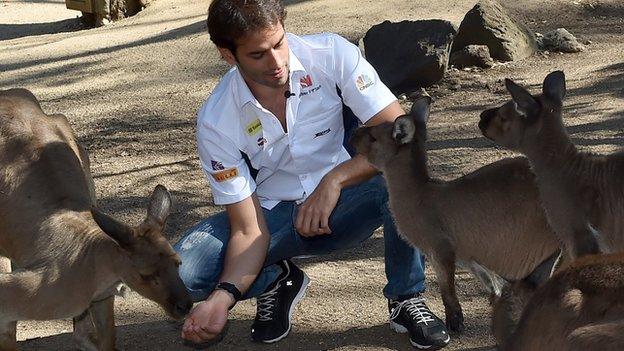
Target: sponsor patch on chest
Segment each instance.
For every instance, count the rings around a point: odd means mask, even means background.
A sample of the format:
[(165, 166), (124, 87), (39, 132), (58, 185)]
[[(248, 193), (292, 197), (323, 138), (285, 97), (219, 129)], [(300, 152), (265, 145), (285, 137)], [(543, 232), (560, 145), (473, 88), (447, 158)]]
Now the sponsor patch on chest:
[(254, 135), (262, 131), (262, 127), (261, 123), (259, 119), (257, 119), (255, 120), (246, 126), (246, 133), (249, 135)]

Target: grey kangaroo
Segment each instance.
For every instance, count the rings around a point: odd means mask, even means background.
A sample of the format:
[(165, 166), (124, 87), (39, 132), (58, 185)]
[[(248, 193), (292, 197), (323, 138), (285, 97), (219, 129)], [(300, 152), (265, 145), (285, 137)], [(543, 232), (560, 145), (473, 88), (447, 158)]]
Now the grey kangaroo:
[(74, 340), (77, 348), (84, 350), (114, 350), (115, 340), (113, 310), (115, 288), (121, 281), (140, 294), (156, 302), (174, 318), (181, 318), (191, 309), (192, 301), (177, 271), (180, 260), (162, 233), (171, 205), (171, 198), (166, 188), (160, 185), (155, 188), (150, 200), (145, 220), (134, 228), (112, 218), (95, 207), (95, 194), (86, 151), (76, 142), (76, 138), (66, 118), (62, 115), (48, 115), (43, 112), (39, 103), (32, 93), (25, 89), (0, 90), (0, 254), (11, 259), (14, 269), (11, 273), (0, 273), (0, 351), (17, 350), (16, 335), (16, 322), (20, 320), (45, 320), (74, 317)]
[(456, 295), (454, 276), (457, 261), (466, 264), (490, 290), (496, 290), (497, 281), (495, 275), (487, 274), (488, 269), (509, 280), (517, 280), (526, 277), (541, 263), (558, 252), (560, 244), (551, 230), (539, 202), (535, 181), (527, 160), (519, 157), (501, 160), (478, 169), (471, 173), (448, 182), (432, 178), (428, 171), (426, 146), (426, 121), (429, 115), (430, 98), (424, 95), (413, 103), (410, 114), (401, 116), (393, 123), (386, 123), (357, 129), (352, 141), (358, 152), (366, 156), (369, 162), (382, 171), (388, 185), (390, 206), (399, 230), (408, 242), (424, 251), (430, 258), (439, 283), (445, 309), (446, 323), (452, 331), (460, 331), (464, 328), (462, 310)]
[(565, 129), (562, 117), (563, 99), (566, 93), (564, 72), (557, 71), (549, 74), (543, 82), (542, 94), (534, 96), (507, 78), (506, 85), (512, 97), (510, 101), (499, 107), (482, 111), (479, 127), (484, 135), (503, 147), (523, 153), (527, 156), (535, 173), (542, 203), (552, 227), (565, 245), (568, 253), (573, 257), (605, 251), (623, 251), (624, 244), (624, 152), (620, 151), (609, 155), (600, 155), (579, 151), (570, 139)]

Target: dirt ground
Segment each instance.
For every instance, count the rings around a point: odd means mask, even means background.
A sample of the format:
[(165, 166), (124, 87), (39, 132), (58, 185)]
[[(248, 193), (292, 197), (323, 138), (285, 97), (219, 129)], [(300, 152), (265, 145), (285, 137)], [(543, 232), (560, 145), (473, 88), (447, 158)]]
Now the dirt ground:
[[(168, 238), (174, 243), (191, 224), (220, 209), (212, 205), (211, 193), (199, 167), (194, 136), (196, 111), (228, 67), (219, 58), (205, 31), (205, 15), (209, 2), (189, 0), (153, 0), (150, 6), (134, 17), (97, 29), (83, 29), (75, 11), (66, 10), (62, 0), (0, 0), (0, 89), (25, 86), (39, 97), (46, 113), (65, 113), (90, 153), (100, 206), (120, 218), (134, 224), (141, 220), (148, 194), (158, 182), (169, 187), (175, 199), (175, 207), (167, 227)], [(484, 108), (508, 99), (500, 80), (508, 76), (537, 90), (547, 72), (562, 68), (567, 74), (568, 96), (565, 105), (565, 118), (574, 142), (589, 151), (610, 152), (624, 145), (624, 3), (620, 0), (520, 0), (503, 2), (516, 16), (540, 33), (563, 26), (583, 41), (591, 42), (584, 53), (539, 55), (517, 62), (500, 65), (485, 71), (450, 71), (445, 81), (429, 90), (436, 99), (429, 125), (431, 170), (438, 178), (451, 179), (512, 153), (500, 150), (480, 135), (477, 127), (478, 115)], [(406, 336), (393, 334), (388, 327), (386, 304), (381, 292), (385, 279), (383, 268), (383, 241), (378, 232), (363, 247), (322, 258), (298, 260), (313, 280), (306, 297), (297, 309), (291, 336), (274, 345), (251, 344), (248, 331), (256, 308), (251, 302), (243, 302), (233, 311), (229, 331), (216, 350), (410, 350)], [(287, 0), (287, 30), (299, 34), (327, 31), (336, 32), (356, 42), (371, 26), (385, 20), (446, 19), (458, 25), (475, 0), (384, 0)], [(117, 346), (123, 350), (183, 350), (178, 324), (170, 321), (155, 304), (132, 293), (116, 301)], [(487, 350), (495, 344), (489, 331), (489, 306), (482, 290), (469, 274), (460, 270), (457, 275), (460, 300), (465, 311), (466, 332), (454, 336), (447, 350)], [(66, 321), (26, 321), (18, 324), (18, 337), (22, 350), (71, 350), (71, 323)], [(443, 317), (443, 309), (434, 275), (427, 271), (427, 298), (432, 309)]]

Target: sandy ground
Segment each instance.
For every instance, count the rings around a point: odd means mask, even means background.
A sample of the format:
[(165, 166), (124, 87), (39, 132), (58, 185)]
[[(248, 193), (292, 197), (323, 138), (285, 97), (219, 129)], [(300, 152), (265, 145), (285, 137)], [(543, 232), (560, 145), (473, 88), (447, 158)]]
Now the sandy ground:
[[(66, 9), (60, 0), (0, 0), (0, 89), (23, 86), (35, 92), (47, 113), (65, 113), (90, 153), (100, 206), (122, 219), (135, 224), (142, 218), (147, 195), (157, 183), (165, 184), (175, 197), (175, 206), (166, 231), (172, 243), (194, 222), (221, 209), (213, 206), (209, 188), (199, 168), (194, 137), (195, 112), (227, 69), (210, 43), (204, 26), (208, 1), (176, 0), (157, 0), (136, 16), (103, 28), (83, 30), (75, 12)], [(565, 104), (566, 122), (574, 141), (584, 149), (608, 153), (624, 145), (624, 4), (617, 0), (519, 0), (507, 5), (514, 14), (539, 33), (563, 26), (590, 45), (584, 53), (537, 55), (519, 62), (500, 65), (486, 71), (450, 71), (445, 81), (429, 91), (436, 98), (429, 127), (430, 167), (436, 176), (446, 179), (457, 177), (511, 153), (498, 149), (480, 135), (476, 126), (480, 111), (507, 98), (500, 79), (510, 77), (537, 90), (548, 71), (564, 69), (568, 79), (568, 97)], [(296, 312), (293, 331), (289, 337), (276, 345), (251, 344), (248, 331), (256, 308), (251, 302), (243, 302), (233, 311), (228, 335), (214, 350), (410, 350), (406, 337), (393, 334), (388, 327), (386, 303), (381, 293), (385, 280), (383, 269), (383, 240), (378, 233), (362, 247), (326, 257), (299, 261), (314, 282)], [(476, 0), (405, 1), (401, 0), (287, 0), (287, 30), (300, 34), (332, 30), (356, 42), (373, 25), (385, 20), (441, 18), (458, 24)], [(155, 304), (132, 293), (116, 302), (117, 346), (123, 350), (183, 350), (178, 328)], [(489, 331), (489, 306), (481, 288), (467, 272), (457, 272), (458, 288), (468, 327), (463, 335), (455, 335), (447, 350), (486, 350), (494, 344)], [(27, 321), (18, 324), (20, 347), (25, 350), (71, 350), (70, 321)], [(434, 276), (428, 270), (428, 302), (437, 314), (444, 315)]]

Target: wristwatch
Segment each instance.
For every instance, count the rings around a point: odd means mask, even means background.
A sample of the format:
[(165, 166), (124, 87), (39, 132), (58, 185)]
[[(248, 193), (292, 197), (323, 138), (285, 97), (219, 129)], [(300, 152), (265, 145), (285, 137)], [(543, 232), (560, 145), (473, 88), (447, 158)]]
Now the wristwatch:
[(229, 308), (231, 309), (238, 301), (242, 299), (242, 294), (238, 288), (233, 284), (228, 282), (219, 282), (215, 288), (215, 290), (223, 290), (228, 292), (233, 296), (235, 301), (233, 305)]

